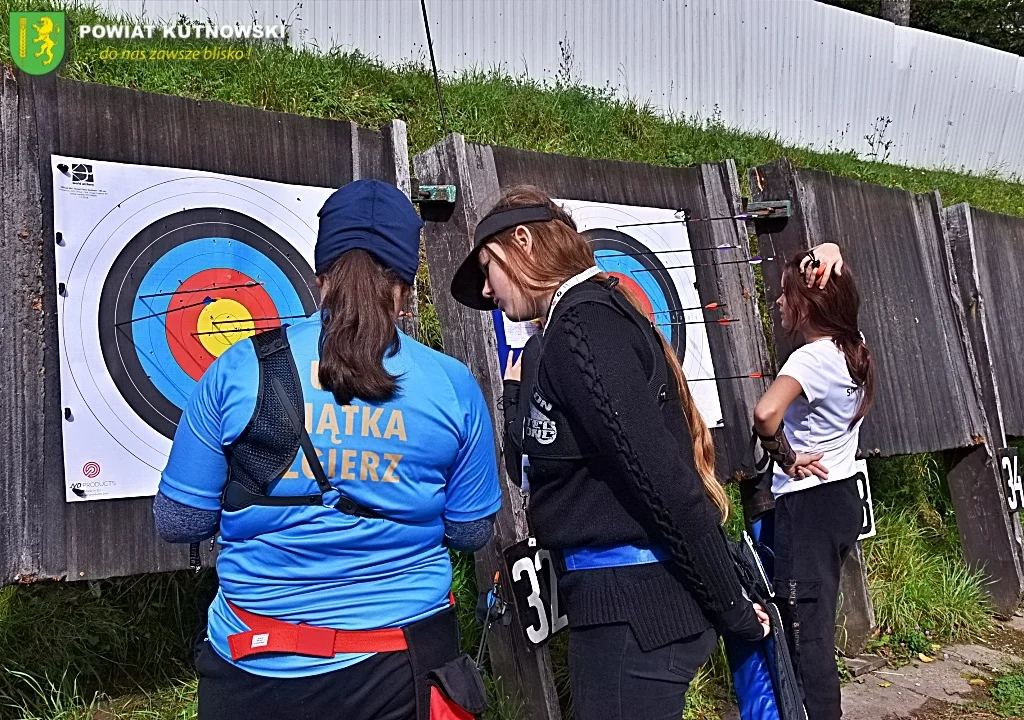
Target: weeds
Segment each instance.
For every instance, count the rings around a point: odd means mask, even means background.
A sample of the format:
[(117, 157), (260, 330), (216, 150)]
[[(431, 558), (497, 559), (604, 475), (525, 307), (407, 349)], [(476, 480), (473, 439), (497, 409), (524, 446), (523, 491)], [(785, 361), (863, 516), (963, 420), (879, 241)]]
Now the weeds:
[(1002, 675), (995, 679), (991, 690), (991, 694), (995, 702), (995, 711), (1000, 717), (1017, 718), (1024, 716), (1024, 675), (1019, 672)]
[(917, 524), (913, 510), (879, 507), (877, 514), (878, 535), (865, 543), (869, 585), (878, 625), (882, 632), (875, 645), (886, 646), (897, 656), (932, 651), (931, 644), (973, 640), (992, 625), (986, 609), (982, 575), (970, 572), (964, 564), (958, 550), (950, 547), (945, 538), (935, 541), (933, 533)]

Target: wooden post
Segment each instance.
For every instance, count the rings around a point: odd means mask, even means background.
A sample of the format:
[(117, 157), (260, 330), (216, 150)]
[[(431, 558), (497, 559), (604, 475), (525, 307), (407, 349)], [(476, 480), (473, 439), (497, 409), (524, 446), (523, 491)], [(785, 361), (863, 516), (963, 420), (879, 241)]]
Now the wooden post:
[(844, 656), (853, 657), (861, 653), (875, 628), (875, 616), (871, 602), (866, 574), (866, 563), (862, 545), (859, 541), (844, 563), (840, 581), (840, 601), (835, 639), (837, 647)]
[(957, 463), (947, 478), (955, 508), (958, 530), (965, 558), (972, 570), (982, 570), (991, 580), (985, 585), (997, 614), (1005, 617), (1013, 613), (1019, 606), (1024, 588), (1021, 551), (1024, 541), (1018, 516), (1009, 514), (1002, 480), (995, 457), (997, 450), (1007, 447), (998, 386), (993, 368), (988, 317), (980, 285), (971, 212), (966, 202), (943, 209), (937, 193), (932, 193), (932, 203), (942, 222), (944, 253), (948, 269), (950, 292), (960, 325), (961, 339), (966, 349), (972, 383), (982, 406), (982, 445), (978, 446)]
[[(394, 184), (407, 196), (411, 196), (411, 178), (407, 139), (407, 127), (404, 121), (395, 118), (380, 130), (384, 140), (385, 156), (391, 161)], [(417, 282), (415, 278), (403, 309), (403, 314), (397, 324), (405, 334), (418, 340), (419, 323)]]
[[(441, 327), (446, 352), (466, 364), (479, 382), (493, 414), (496, 429), (503, 426), (496, 408), (502, 393), (502, 374), (498, 365), (497, 342), (490, 315), (464, 307), (451, 298), (449, 288), (455, 270), (472, 248), (472, 235), (480, 216), (498, 198), (499, 188), (491, 149), (484, 146), (468, 146), (461, 135), (454, 134), (414, 158), (415, 175), (426, 184), (456, 184), (458, 193), (454, 212), (446, 221), (428, 221), (423, 235), (433, 291), (432, 296)], [(489, 633), (489, 649), (493, 671), (504, 681), (504, 688), (524, 703), (527, 715), (538, 720), (553, 720), (561, 717), (550, 659), (546, 646), (534, 648), (526, 644), (515, 618), (509, 626), (495, 625)], [(479, 588), (491, 587), (495, 571), (502, 571), (502, 588), (506, 598), (512, 598), (511, 584), (505, 576), (502, 549), (526, 537), (527, 527), (517, 480), (509, 478), (499, 462), (502, 491), (502, 507), (497, 517), (494, 536), (486, 548), (476, 554), (476, 577)], [(496, 453), (500, 456), (500, 439), (496, 433)]]

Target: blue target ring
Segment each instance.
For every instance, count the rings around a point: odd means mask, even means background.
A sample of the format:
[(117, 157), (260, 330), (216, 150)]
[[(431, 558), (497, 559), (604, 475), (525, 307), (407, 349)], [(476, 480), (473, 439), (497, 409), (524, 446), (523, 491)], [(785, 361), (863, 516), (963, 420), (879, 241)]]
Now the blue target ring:
[(132, 317), (144, 319), (133, 324), (134, 342), (138, 357), (144, 371), (159, 391), (182, 411), (197, 382), (178, 363), (169, 347), (166, 326), (168, 308), (173, 297), (168, 289), (177, 287), (183, 280), (206, 270), (223, 268), (242, 273), (260, 283), (273, 302), (280, 317), (295, 317), (305, 315), (303, 305), (295, 288), (283, 271), (264, 254), (244, 243), (225, 237), (194, 239), (177, 246), (161, 257), (146, 273), (136, 293)]
[(639, 289), (653, 313), (652, 319), (667, 339), (680, 358), (684, 356), (686, 339), (684, 311), (673, 279), (655, 254), (636, 238), (620, 231), (607, 228), (596, 228), (583, 232), (594, 252), (596, 263), (604, 272), (618, 274), (632, 281), (634, 292)]
[[(261, 222), (245, 214), (222, 208), (197, 208), (174, 213), (150, 224), (127, 242), (112, 265), (102, 289), (99, 306), (99, 332), (104, 361), (117, 389), (139, 417), (167, 438), (173, 438), (182, 411), (202, 371), (195, 368), (213, 359), (209, 353), (202, 362), (187, 354), (188, 349), (170, 347), (168, 337), (190, 342), (204, 353), (197, 328), (183, 326), (185, 313), (200, 313), (204, 304), (230, 299), (253, 304), (252, 316), (267, 316), (270, 309), (281, 323), (317, 312), (319, 295), (312, 269), (293, 245)], [(252, 280), (231, 290), (221, 281), (211, 282), (207, 293), (206, 278), (238, 275)], [(274, 326), (254, 323), (255, 330)]]

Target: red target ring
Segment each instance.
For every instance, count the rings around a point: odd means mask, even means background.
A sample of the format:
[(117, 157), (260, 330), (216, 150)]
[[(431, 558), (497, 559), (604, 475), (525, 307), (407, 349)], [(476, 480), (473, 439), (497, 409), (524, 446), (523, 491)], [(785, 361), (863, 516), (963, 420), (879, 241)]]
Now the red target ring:
[(643, 307), (645, 315), (653, 322), (657, 322), (654, 309), (650, 299), (637, 282), (627, 275), (619, 272), (610, 272), (609, 275), (618, 279), (620, 286), (630, 291)]
[(275, 304), (264, 288), (247, 275), (239, 271), (225, 268), (211, 268), (192, 275), (179, 285), (170, 303), (166, 326), (167, 343), (175, 360), (190, 377), (197, 381), (217, 357), (203, 343), (203, 336), (219, 327), (201, 323), (200, 319), (204, 312), (215, 311), (218, 301), (232, 301), (245, 308), (249, 317), (236, 318), (242, 322), (234, 326), (227, 323), (236, 316), (227, 313), (220, 327), (227, 329), (243, 326), (260, 330), (278, 327), (280, 322)]

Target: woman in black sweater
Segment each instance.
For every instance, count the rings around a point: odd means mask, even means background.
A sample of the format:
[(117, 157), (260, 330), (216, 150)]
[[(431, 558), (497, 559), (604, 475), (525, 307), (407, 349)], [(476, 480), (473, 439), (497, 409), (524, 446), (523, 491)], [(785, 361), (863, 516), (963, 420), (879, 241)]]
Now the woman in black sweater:
[(716, 629), (754, 642), (768, 633), (767, 616), (744, 596), (720, 526), (728, 514), (728, 501), (714, 475), (714, 452), (709, 432), (690, 395), (678, 360), (659, 332), (620, 286), (596, 268), (593, 253), (568, 214), (535, 187), (511, 188), (476, 228), (476, 247), (453, 278), (452, 293), (462, 303), (481, 310), (500, 308), (511, 320), (545, 319), (544, 333), (527, 347), (522, 383), (506, 382), (506, 461), (514, 478), (520, 476), (520, 455), (528, 456), (529, 520), (541, 547), (562, 553), (566, 569), (558, 582), (570, 624), (569, 661), (576, 717), (582, 720), (644, 717), (677, 720), (683, 712), (687, 687), (716, 644)]

